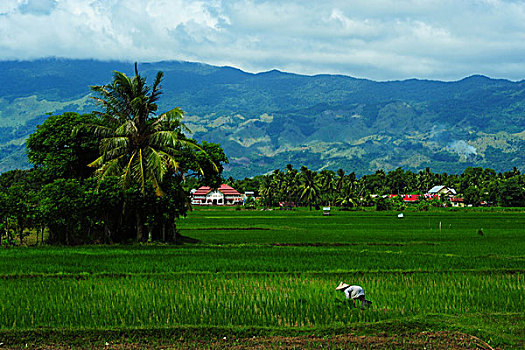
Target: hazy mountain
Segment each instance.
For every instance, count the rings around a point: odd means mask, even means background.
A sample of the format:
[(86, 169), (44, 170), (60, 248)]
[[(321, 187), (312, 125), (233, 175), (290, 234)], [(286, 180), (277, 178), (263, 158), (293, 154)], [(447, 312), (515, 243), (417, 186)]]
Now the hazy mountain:
[[(525, 170), (525, 81), (494, 80), (483, 76), (473, 76), (454, 82), (415, 80), (380, 82), (335, 75), (304, 76), (276, 71), (252, 74), (229, 67), (216, 67), (203, 64), (182, 62), (160, 62), (139, 65), (140, 71), (153, 79), (157, 70), (164, 70), (163, 96), (160, 103), (160, 112), (178, 106), (186, 111), (186, 123), (194, 133), (195, 138), (221, 143), (230, 159), (225, 175), (237, 177), (256, 175), (291, 164), (297, 167), (305, 165), (314, 170), (342, 168), (360, 174), (372, 172), (380, 168), (387, 170), (399, 167), (416, 170), (429, 166), (434, 171), (460, 172), (468, 165), (490, 167), (499, 171), (517, 167)], [(111, 79), (113, 69), (133, 74), (133, 63), (78, 60), (47, 59), (35, 61), (0, 61), (0, 171), (25, 167), (24, 140), (48, 114), (72, 111), (87, 113), (95, 108), (89, 97), (91, 85), (108, 83)]]

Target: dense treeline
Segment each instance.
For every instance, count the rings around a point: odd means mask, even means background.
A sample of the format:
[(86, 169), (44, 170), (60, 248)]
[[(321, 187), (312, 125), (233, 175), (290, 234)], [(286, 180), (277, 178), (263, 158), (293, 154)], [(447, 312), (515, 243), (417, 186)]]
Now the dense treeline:
[[(399, 199), (389, 201), (380, 196), (392, 194), (425, 194), (434, 186), (440, 185), (454, 188), (458, 196), (464, 199), (464, 204), (476, 206), (482, 203), (507, 207), (525, 206), (525, 176), (516, 168), (504, 173), (497, 173), (492, 169), (476, 167), (467, 167), (462, 174), (434, 173), (428, 168), (418, 172), (405, 171), (401, 168), (388, 172), (379, 169), (374, 174), (366, 175), (358, 179), (354, 172), (347, 174), (341, 168), (336, 172), (329, 170), (313, 171), (303, 166), (300, 170), (295, 169), (292, 165), (288, 165), (284, 170), (277, 169), (270, 174), (239, 180), (228, 178), (227, 183), (242, 192), (247, 191), (257, 191), (263, 205), (270, 207), (277, 206), (279, 202), (292, 202), (296, 205), (305, 205), (311, 207), (315, 205), (335, 205), (347, 208), (376, 205), (380, 208), (393, 208)], [(423, 207), (429, 204), (421, 203)], [(447, 203), (435, 203), (441, 205)]]
[[(87, 140), (79, 146), (74, 144), (82, 136), (70, 137), (79, 119), (93, 117), (67, 113), (63, 115), (52, 116), (32, 135), (28, 143), (28, 156), (37, 166), (31, 170), (17, 170), (0, 174), (0, 232), (6, 241), (22, 240), (29, 228), (37, 232), (37, 241), (43, 239), (44, 228), (48, 230), (50, 243), (72, 244), (125, 242), (135, 240), (177, 241), (175, 220), (189, 211), (189, 190), (202, 184), (217, 185), (221, 182), (220, 174), (212, 171), (211, 163), (200, 162), (211, 167), (205, 172), (213, 176), (191, 176), (199, 173), (190, 168), (197, 168), (198, 158), (212, 159), (218, 164), (227, 160), (219, 145), (203, 142), (202, 151), (189, 151), (184, 156), (184, 171), (167, 176), (162, 183), (163, 196), (157, 195), (154, 186), (146, 186), (143, 191), (138, 183), (125, 187), (120, 176), (96, 177), (91, 168), (85, 166), (85, 152), (96, 156), (96, 143)], [(381, 196), (391, 194), (423, 194), (436, 184), (454, 188), (466, 204), (479, 205), (483, 202), (492, 205), (507, 207), (525, 206), (525, 176), (516, 168), (504, 173), (497, 173), (491, 169), (468, 168), (461, 174), (434, 173), (428, 168), (417, 173), (398, 169), (388, 172), (381, 171), (358, 178), (353, 173), (346, 173), (341, 168), (336, 172), (329, 170), (315, 172), (303, 166), (298, 170), (289, 165), (283, 170), (276, 170), (270, 174), (242, 180), (229, 179), (223, 180), (241, 192), (252, 191), (257, 193), (261, 206), (272, 207), (283, 201), (298, 206), (335, 205), (344, 208), (375, 206), (378, 210), (399, 209), (405, 205), (399, 198), (389, 199)], [(415, 205), (424, 210), (432, 205), (443, 206), (447, 201), (431, 202), (423, 201)], [(137, 236), (137, 214), (143, 221), (143, 235)], [(58, 130), (57, 123), (65, 127)]]
[(84, 115), (71, 113), (49, 116), (27, 140), (27, 156), (35, 169), (25, 171), (17, 170), (0, 174), (0, 235), (5, 242), (12, 244), (16, 235), (22, 243), (25, 232), (30, 229), (38, 232), (37, 239), (42, 240), (47, 229), (49, 242), (69, 245), (91, 243), (105, 243), (154, 240), (159, 241), (175, 241), (179, 239), (174, 220), (189, 211), (188, 196), (182, 185), (185, 178), (196, 177), (199, 182), (213, 185), (219, 183), (223, 163), (228, 161), (220, 145), (206, 142), (198, 143), (184, 135), (187, 130), (181, 120), (184, 112), (177, 108), (161, 114), (156, 114), (162, 73), (158, 73), (153, 85), (149, 86), (135, 68), (135, 76), (129, 77), (117, 71), (111, 84), (91, 87), (102, 110)]

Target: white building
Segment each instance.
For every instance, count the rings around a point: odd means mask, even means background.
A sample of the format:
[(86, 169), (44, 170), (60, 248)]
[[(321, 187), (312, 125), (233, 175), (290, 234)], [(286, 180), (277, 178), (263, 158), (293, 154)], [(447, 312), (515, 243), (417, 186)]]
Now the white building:
[(223, 184), (219, 188), (215, 189), (208, 186), (202, 186), (192, 193), (192, 205), (239, 205), (243, 204), (243, 197), (240, 193), (230, 186)]
[(433, 188), (429, 190), (427, 194), (430, 195), (436, 195), (451, 197), (455, 196), (457, 194), (455, 190), (452, 188), (451, 188), (444, 186), (434, 186)]

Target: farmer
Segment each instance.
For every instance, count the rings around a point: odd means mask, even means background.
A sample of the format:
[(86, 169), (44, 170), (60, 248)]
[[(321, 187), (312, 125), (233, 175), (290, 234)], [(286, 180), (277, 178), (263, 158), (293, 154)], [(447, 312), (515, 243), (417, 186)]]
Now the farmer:
[(353, 307), (355, 307), (355, 300), (357, 299), (361, 301), (361, 309), (364, 310), (366, 305), (367, 306), (368, 306), (372, 304), (372, 302), (365, 299), (365, 296), (364, 291), (362, 287), (357, 285), (353, 285), (351, 286), (342, 282), (340, 282), (339, 286), (335, 289), (345, 293), (346, 299), (351, 299)]

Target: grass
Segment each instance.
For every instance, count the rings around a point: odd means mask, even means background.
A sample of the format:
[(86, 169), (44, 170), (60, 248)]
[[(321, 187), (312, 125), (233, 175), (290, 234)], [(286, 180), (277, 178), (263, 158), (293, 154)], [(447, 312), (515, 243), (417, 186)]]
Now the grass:
[[(117, 338), (130, 329), (143, 335), (143, 341), (161, 340), (174, 332), (211, 341), (216, 334), (231, 334), (241, 338), (264, 334), (282, 336), (379, 332), (394, 334), (419, 331), (459, 331), (474, 335), (494, 346), (519, 349), (524, 345), (525, 311), (524, 275), (525, 219), (523, 212), (455, 212), (405, 213), (405, 219), (398, 219), (396, 213), (356, 212), (336, 212), (328, 218), (315, 211), (241, 211), (212, 209), (195, 211), (178, 223), (181, 233), (201, 240), (201, 244), (180, 246), (152, 245), (68, 247), (22, 247), (0, 250), (0, 341), (6, 339), (18, 344), (14, 339), (44, 339), (42, 332), (49, 334), (49, 341), (91, 338), (98, 334), (112, 334)], [(335, 287), (341, 280), (362, 285), (373, 306), (366, 311), (350, 308)], [(482, 227), (485, 236), (476, 233)]]

